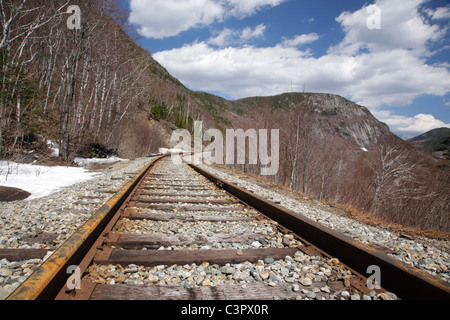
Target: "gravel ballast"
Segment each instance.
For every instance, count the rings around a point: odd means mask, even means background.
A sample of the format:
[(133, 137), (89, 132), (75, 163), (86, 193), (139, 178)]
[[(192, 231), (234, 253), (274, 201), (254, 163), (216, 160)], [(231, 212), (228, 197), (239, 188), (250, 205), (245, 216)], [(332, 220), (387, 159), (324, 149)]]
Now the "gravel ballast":
[[(101, 175), (89, 181), (71, 186), (44, 198), (0, 203), (0, 249), (22, 248), (47, 249), (47, 256), (43, 259), (31, 259), (24, 261), (9, 261), (5, 259), (0, 259), (0, 299), (4, 299), (11, 293), (49, 256), (66, 240), (99, 208), (114, 195), (104, 191), (117, 191), (146, 165), (150, 162), (151, 158), (143, 158), (114, 164), (102, 171)], [(99, 275), (97, 281), (108, 284), (127, 283), (171, 285), (175, 284), (187, 287), (202, 285), (246, 284), (261, 280), (269, 285), (289, 284), (288, 290), (299, 290), (299, 298), (306, 299), (338, 298), (336, 299), (375, 299), (381, 296), (368, 295), (356, 297), (354, 293), (346, 291), (335, 293), (324, 285), (313, 290), (305, 290), (310, 281), (325, 281), (331, 277), (338, 279), (345, 279), (345, 271), (336, 269), (330, 261), (298, 254), (285, 260), (261, 261), (256, 264), (243, 264), (221, 266), (213, 265), (163, 266), (148, 268), (136, 266), (92, 266), (90, 271)], [(296, 197), (290, 197), (266, 183), (261, 183), (227, 169), (203, 165), (205, 169), (222, 178), (238, 185), (335, 230), (350, 236), (364, 243), (388, 248), (394, 257), (444, 279), (450, 282), (450, 265), (448, 240), (437, 240), (418, 237), (407, 239), (394, 231), (366, 225), (344, 216), (335, 214), (331, 208), (317, 201), (304, 201)], [(205, 234), (217, 232), (225, 233), (241, 227), (244, 233), (263, 232), (273, 229), (272, 223), (237, 222), (227, 223), (206, 222), (195, 225), (188, 222), (181, 224), (177, 221), (160, 222), (156, 221), (143, 221), (131, 224), (128, 220), (123, 220), (116, 230), (142, 234), (148, 233), (173, 234), (180, 232), (187, 235), (191, 232)], [(259, 242), (253, 239), (251, 243), (237, 244), (230, 243), (217, 245), (217, 249), (233, 248), (238, 249), (256, 247), (273, 247), (282, 246), (282, 236)], [(202, 246), (192, 245), (181, 249), (200, 250)], [(161, 250), (176, 250), (181, 248), (166, 247)]]
[(24, 261), (9, 261), (5, 259), (0, 259), (0, 299), (5, 299), (48, 257), (105, 203), (113, 196), (113, 192), (119, 191), (130, 179), (147, 165), (152, 160), (149, 158), (140, 158), (135, 160), (123, 161), (114, 164), (103, 170), (99, 171), (100, 175), (88, 181), (70, 186), (48, 196), (36, 199), (8, 202), (0, 202), (0, 249), (45, 249), (49, 251), (44, 259), (32, 259)]
[(391, 229), (368, 225), (334, 212), (337, 209), (318, 201), (300, 197), (298, 195), (290, 197), (286, 196), (286, 192), (277, 187), (271, 187), (269, 184), (222, 167), (203, 164), (199, 166), (219, 177), (279, 204), (284, 207), (339, 232), (351, 237), (355, 240), (387, 251), (388, 255), (425, 271), (450, 283), (450, 243), (448, 239), (441, 240), (428, 238), (421, 236), (415, 236), (411, 239), (405, 238), (404, 234)]

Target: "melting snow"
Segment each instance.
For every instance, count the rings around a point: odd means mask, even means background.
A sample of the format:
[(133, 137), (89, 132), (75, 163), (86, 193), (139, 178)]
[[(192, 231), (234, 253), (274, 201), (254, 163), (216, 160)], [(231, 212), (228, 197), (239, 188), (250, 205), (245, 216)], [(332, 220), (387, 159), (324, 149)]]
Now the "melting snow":
[[(27, 164), (22, 164), (6, 161), (0, 161), (0, 186), (19, 188), (32, 194), (27, 200), (39, 198), (49, 195), (61, 189), (72, 185), (90, 180), (102, 174), (97, 172), (90, 172), (84, 168), (60, 166), (43, 166)], [(93, 162), (102, 163), (107, 163), (121, 161), (122, 159), (113, 157), (106, 159), (85, 159), (77, 158), (76, 163), (82, 165)]]
[(75, 158), (74, 161), (77, 164), (81, 166), (84, 166), (91, 163), (104, 164), (113, 163), (121, 161), (126, 161), (125, 159), (117, 158), (119, 157), (111, 156), (113, 157), (105, 158)]

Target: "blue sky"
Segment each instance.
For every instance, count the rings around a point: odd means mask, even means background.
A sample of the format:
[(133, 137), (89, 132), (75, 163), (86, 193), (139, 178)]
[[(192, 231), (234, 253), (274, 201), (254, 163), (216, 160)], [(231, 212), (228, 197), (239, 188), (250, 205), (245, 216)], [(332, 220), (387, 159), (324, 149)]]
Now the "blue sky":
[(155, 59), (190, 89), (210, 92), (228, 99), (237, 99), (252, 96), (264, 96), (303, 91), (338, 94), (369, 108), (378, 119), (388, 124), (393, 132), (405, 139), (438, 127), (450, 127), (450, 8), (447, 0), (268, 0), (125, 0), (130, 10), (129, 20), (141, 36), (139, 43), (151, 52)]

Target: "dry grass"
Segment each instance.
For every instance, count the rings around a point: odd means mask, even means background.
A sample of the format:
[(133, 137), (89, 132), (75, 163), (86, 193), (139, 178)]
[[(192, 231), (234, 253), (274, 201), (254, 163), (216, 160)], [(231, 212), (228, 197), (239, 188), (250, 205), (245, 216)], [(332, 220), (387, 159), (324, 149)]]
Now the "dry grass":
[[(392, 230), (400, 235), (406, 237), (421, 236), (438, 240), (450, 240), (450, 233), (446, 233), (438, 230), (426, 230), (417, 228), (401, 226), (402, 225), (386, 221), (376, 217), (368, 213), (363, 212), (356, 208), (349, 205), (344, 205), (332, 203), (324, 201), (316, 200), (329, 207), (332, 212), (352, 219), (358, 222), (373, 226)], [(243, 172), (235, 168), (231, 168), (223, 165), (214, 165), (217, 167), (227, 171), (232, 171), (233, 173), (248, 177), (262, 184), (270, 185), (273, 190), (277, 189), (277, 191), (285, 195), (288, 195), (303, 201), (314, 201), (315, 199), (282, 185), (272, 182), (269, 178), (260, 176), (249, 172)], [(333, 211), (333, 207), (337, 209)]]
[(331, 204), (345, 212), (348, 216), (356, 221), (361, 222), (368, 225), (392, 229), (402, 235), (406, 237), (411, 236), (421, 236), (433, 239), (441, 239), (450, 240), (450, 234), (441, 231), (433, 230), (425, 230), (416, 228), (408, 227), (403, 226), (398, 224), (392, 223), (382, 220), (367, 213), (362, 212), (354, 207), (347, 205)]

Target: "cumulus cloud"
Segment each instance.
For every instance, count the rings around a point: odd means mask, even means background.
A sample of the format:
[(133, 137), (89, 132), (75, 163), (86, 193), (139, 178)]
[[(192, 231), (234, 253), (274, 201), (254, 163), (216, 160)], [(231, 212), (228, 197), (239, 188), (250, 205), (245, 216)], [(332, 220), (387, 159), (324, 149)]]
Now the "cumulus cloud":
[(214, 32), (217, 34), (208, 40), (207, 43), (213, 45), (220, 47), (236, 44), (240, 45), (244, 44), (253, 39), (259, 39), (264, 37), (264, 33), (267, 27), (263, 23), (254, 28), (248, 27), (242, 30), (238, 30), (226, 28), (219, 32)]
[(210, 0), (186, 0), (182, 1), (170, 0), (130, 0), (130, 7), (131, 11), (129, 19), (131, 23), (139, 26), (138, 31), (143, 37), (161, 39), (167, 37), (176, 35), (191, 28), (207, 25), (222, 19), (225, 12), (224, 8), (220, 3)]
[(335, 19), (339, 22), (346, 33), (344, 40), (339, 45), (330, 48), (329, 52), (350, 55), (356, 55), (365, 50), (372, 52), (378, 52), (399, 49), (408, 50), (412, 54), (425, 56), (430, 54), (427, 44), (431, 41), (436, 41), (445, 36), (445, 30), (441, 30), (438, 25), (427, 24), (419, 13), (419, 8), (428, 0), (377, 0), (376, 5), (379, 11), (380, 28), (376, 30), (371, 29), (367, 27), (368, 21), (374, 13), (370, 8), (374, 6), (365, 6), (361, 9), (354, 12), (344, 12)]
[(311, 34), (306, 34), (298, 35), (293, 38), (289, 39), (285, 38), (282, 43), (283, 46), (294, 47), (296, 47), (314, 42), (318, 40), (320, 36), (316, 33), (309, 33)]
[(239, 36), (239, 31), (227, 28), (226, 28), (219, 32), (215, 32), (216, 34), (214, 37), (210, 38), (207, 42), (212, 45), (215, 45), (221, 47), (228, 45), (236, 41), (236, 40)]
[[(191, 88), (209, 91), (215, 91), (227, 93), (233, 98), (241, 98), (249, 96), (277, 94), (286, 90), (286, 85), (291, 83), (291, 79), (298, 78), (297, 71), (304, 63), (301, 58), (308, 54), (297, 49), (279, 46), (263, 48), (258, 48), (251, 46), (247, 46), (240, 48), (230, 47), (215, 49), (204, 42), (201, 42), (154, 54), (154, 58), (167, 68), (170, 72), (174, 72), (181, 81)], [(214, 70), (213, 75), (210, 70)]]
[(270, 6), (272, 7), (277, 6), (287, 0), (244, 0), (246, 1), (240, 0), (227, 0), (223, 1), (225, 6), (229, 7), (228, 15), (237, 17), (241, 18), (255, 14), (259, 10), (264, 7)]
[(302, 51), (297, 48), (283, 45), (261, 48), (250, 46), (239, 48), (232, 47), (216, 49), (203, 42), (199, 42), (171, 50), (155, 53), (154, 57), (181, 81), (190, 87), (203, 90), (223, 92), (235, 99), (251, 96), (280, 94), (289, 90), (292, 82), (294, 91), (302, 91), (304, 83), (311, 91), (333, 93), (346, 96), (361, 104), (373, 109), (386, 105), (393, 106), (403, 106), (412, 103), (415, 97), (424, 94), (445, 95), (450, 87), (450, 74), (447, 68), (427, 65), (419, 58), (402, 49), (376, 53), (368, 53), (357, 56), (344, 56), (336, 54), (330, 54), (317, 58), (311, 56), (307, 50)]
[(410, 138), (431, 130), (439, 128), (446, 127), (450, 128), (450, 124), (448, 124), (440, 120), (436, 119), (433, 115), (427, 114), (419, 114), (413, 117), (409, 117), (397, 115), (393, 115), (391, 111), (375, 111), (374, 114), (379, 120), (384, 122), (392, 128), (394, 128), (394, 132), (403, 137), (404, 138)]
[(434, 10), (428, 9), (430, 10), (426, 10), (426, 12), (432, 19), (437, 20), (450, 19), (450, 7), (448, 6), (446, 7), (441, 7)]
[(238, 0), (185, 0), (181, 1), (177, 0), (130, 0), (130, 14), (129, 21), (138, 27), (138, 33), (147, 38), (161, 39), (177, 35), (192, 28), (196, 28), (206, 26), (218, 21), (223, 21), (228, 18), (233, 17), (243, 18), (253, 14), (262, 8), (268, 6), (277, 6), (286, 0), (248, 0), (244, 1)]
[(242, 32), (241, 37), (241, 39), (246, 40), (248, 40), (254, 38), (261, 38), (264, 36), (264, 32), (266, 29), (268, 27), (263, 24), (257, 25), (254, 29), (250, 27), (246, 27)]

